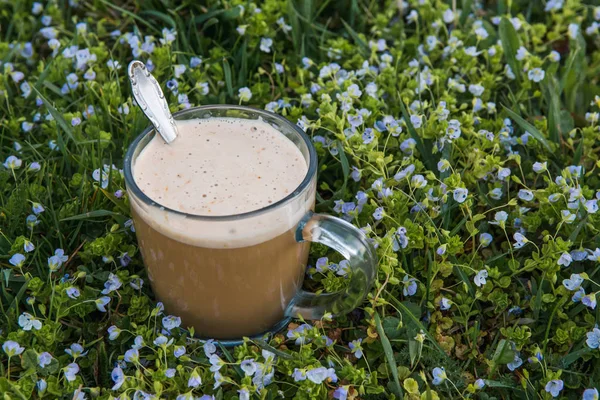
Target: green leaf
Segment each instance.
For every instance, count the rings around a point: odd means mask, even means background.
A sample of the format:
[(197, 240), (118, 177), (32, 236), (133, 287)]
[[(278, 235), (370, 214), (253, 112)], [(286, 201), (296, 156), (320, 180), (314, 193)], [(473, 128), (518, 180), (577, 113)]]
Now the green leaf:
[(515, 356), (515, 351), (511, 349), (510, 343), (506, 339), (501, 339), (499, 343), (493, 356), (492, 361), (496, 364), (505, 365), (513, 361)]
[(499, 33), (505, 57), (509, 66), (516, 77), (519, 81), (521, 71), (520, 64), (516, 58), (517, 51), (520, 46), (520, 42), (516, 31), (510, 20), (505, 17), (502, 17), (499, 27)]
[(262, 340), (258, 339), (253, 339), (252, 342), (256, 344), (259, 347), (263, 349), (273, 353), (279, 357), (284, 359), (291, 360), (295, 357), (289, 354), (275, 348), (269, 345), (269, 344)]
[(394, 394), (400, 398), (404, 397), (403, 396), (403, 391), (399, 382), (397, 366), (391, 344), (384, 331), (379, 314), (375, 313), (374, 315), (375, 319), (376, 327), (379, 337), (380, 337), (386, 359), (392, 375), (393, 379)]
[(230, 97), (233, 98), (234, 96), (233, 90), (232, 75), (230, 66), (227, 60), (223, 60), (223, 68), (226, 86)]
[(545, 147), (548, 151), (552, 153), (553, 151), (549, 144), (545, 138), (539, 130), (516, 113), (503, 105), (503, 107), (512, 119), (514, 119), (520, 127), (524, 130), (528, 132)]
[(575, 351), (572, 352), (565, 356), (561, 357), (560, 362), (560, 368), (568, 368), (572, 363), (576, 361), (583, 356), (587, 354), (593, 352), (591, 351), (593, 350), (588, 347), (583, 347), (582, 349)]
[(117, 215), (121, 215), (119, 214), (111, 211), (105, 210), (96, 210), (89, 212), (80, 214), (60, 220), (61, 221), (79, 220), (95, 218), (102, 217)]
[(391, 340), (397, 339), (401, 337), (400, 326), (401, 322), (399, 318), (391, 316), (386, 316), (382, 322), (382, 326), (387, 337)]
[(548, 105), (548, 127), (550, 140), (557, 144), (560, 143), (560, 138), (563, 133), (560, 128), (560, 100), (557, 85), (554, 76), (547, 76), (543, 82), (542, 87), (547, 105)]
[(29, 349), (25, 351), (21, 357), (21, 365), (23, 369), (27, 370), (31, 368), (35, 369), (38, 365), (38, 355), (35, 350)]

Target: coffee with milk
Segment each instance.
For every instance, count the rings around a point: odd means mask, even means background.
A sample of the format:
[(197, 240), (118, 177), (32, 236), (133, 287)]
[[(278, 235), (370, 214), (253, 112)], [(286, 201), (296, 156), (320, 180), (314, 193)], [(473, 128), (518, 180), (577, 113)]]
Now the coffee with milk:
[[(308, 168), (304, 156), (293, 142), (269, 124), (260, 120), (215, 117), (177, 121), (178, 139), (168, 145), (156, 134), (133, 161), (132, 170), (135, 182), (144, 194), (162, 207), (158, 209), (148, 208), (132, 197), (131, 203), (136, 232), (150, 281), (157, 298), (162, 301), (168, 313), (180, 316), (184, 327), (193, 327), (200, 336), (227, 339), (258, 334), (268, 329), (283, 318), (285, 309), (301, 286), (310, 244), (296, 242), (295, 231), (300, 219), (314, 207), (314, 190), (305, 197), (297, 200), (291, 213), (289, 207), (267, 208), (293, 193), (306, 177)], [(234, 216), (266, 208), (257, 218), (241, 218), (237, 221)], [(222, 223), (203, 219), (203, 217), (232, 216), (230, 220)], [(160, 212), (166, 208), (178, 213)]]

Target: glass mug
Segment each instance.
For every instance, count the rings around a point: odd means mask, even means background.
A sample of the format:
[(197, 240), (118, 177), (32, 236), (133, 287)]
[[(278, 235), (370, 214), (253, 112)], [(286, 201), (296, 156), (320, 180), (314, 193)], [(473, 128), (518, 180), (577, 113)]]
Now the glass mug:
[[(305, 158), (308, 170), (300, 186), (286, 197), (260, 209), (235, 215), (219, 216), (192, 215), (164, 207), (148, 197), (134, 181), (135, 160), (156, 133), (151, 125), (129, 146), (124, 163), (125, 180), (139, 246), (152, 288), (158, 300), (163, 302), (166, 312), (182, 317), (182, 327), (193, 327), (199, 337), (216, 339), (225, 344), (281, 329), (294, 317), (319, 320), (327, 311), (337, 315), (347, 313), (361, 304), (375, 279), (377, 261), (375, 250), (361, 231), (345, 221), (331, 216), (313, 213), (315, 201), (317, 161), (316, 152), (308, 136), (290, 121), (274, 113), (241, 106), (211, 105), (186, 110), (173, 114), (176, 120), (222, 117), (261, 120), (269, 124), (295, 144)], [(321, 243), (337, 251), (347, 260), (351, 273), (347, 287), (337, 293), (317, 294), (302, 290), (310, 242)]]

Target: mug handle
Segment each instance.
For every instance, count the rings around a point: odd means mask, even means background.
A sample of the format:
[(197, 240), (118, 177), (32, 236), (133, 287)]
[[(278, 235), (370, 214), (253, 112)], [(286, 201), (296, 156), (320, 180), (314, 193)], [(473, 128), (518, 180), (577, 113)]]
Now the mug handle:
[(360, 305), (369, 291), (376, 276), (377, 259), (375, 249), (369, 242), (364, 233), (354, 226), (344, 220), (324, 214), (316, 214), (309, 212), (300, 222), (296, 231), (296, 241), (301, 242), (309, 241), (323, 244), (337, 251), (348, 261), (351, 272), (351, 280), (345, 289), (334, 293), (318, 294), (301, 290), (296, 295), (286, 309), (286, 316), (294, 318), (300, 317), (311, 320), (317, 320), (322, 318), (327, 311), (335, 315), (346, 314)]

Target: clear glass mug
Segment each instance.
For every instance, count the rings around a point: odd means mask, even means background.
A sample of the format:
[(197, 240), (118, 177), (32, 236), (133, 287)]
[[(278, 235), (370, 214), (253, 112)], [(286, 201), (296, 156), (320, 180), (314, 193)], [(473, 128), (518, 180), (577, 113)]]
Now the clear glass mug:
[[(328, 311), (336, 315), (347, 313), (362, 303), (375, 278), (377, 262), (375, 250), (361, 231), (345, 221), (328, 215), (313, 213), (316, 189), (317, 158), (313, 144), (303, 131), (286, 119), (274, 113), (241, 106), (209, 105), (174, 113), (175, 120), (223, 117), (261, 120), (273, 126), (296, 145), (304, 157), (308, 167), (307, 174), (298, 188), (283, 199), (258, 210), (235, 215), (221, 216), (203, 216), (186, 214), (163, 206), (146, 196), (134, 180), (135, 160), (156, 132), (150, 126), (136, 138), (128, 149), (124, 163), (125, 180), (139, 246), (152, 288), (158, 300), (163, 302), (166, 312), (182, 317), (182, 327), (193, 327), (199, 337), (218, 339), (225, 344), (249, 337), (279, 330), (289, 322), (290, 318), (319, 319)], [(337, 251), (347, 260), (351, 273), (347, 287), (339, 292), (319, 295), (302, 290), (310, 242), (321, 243)]]

